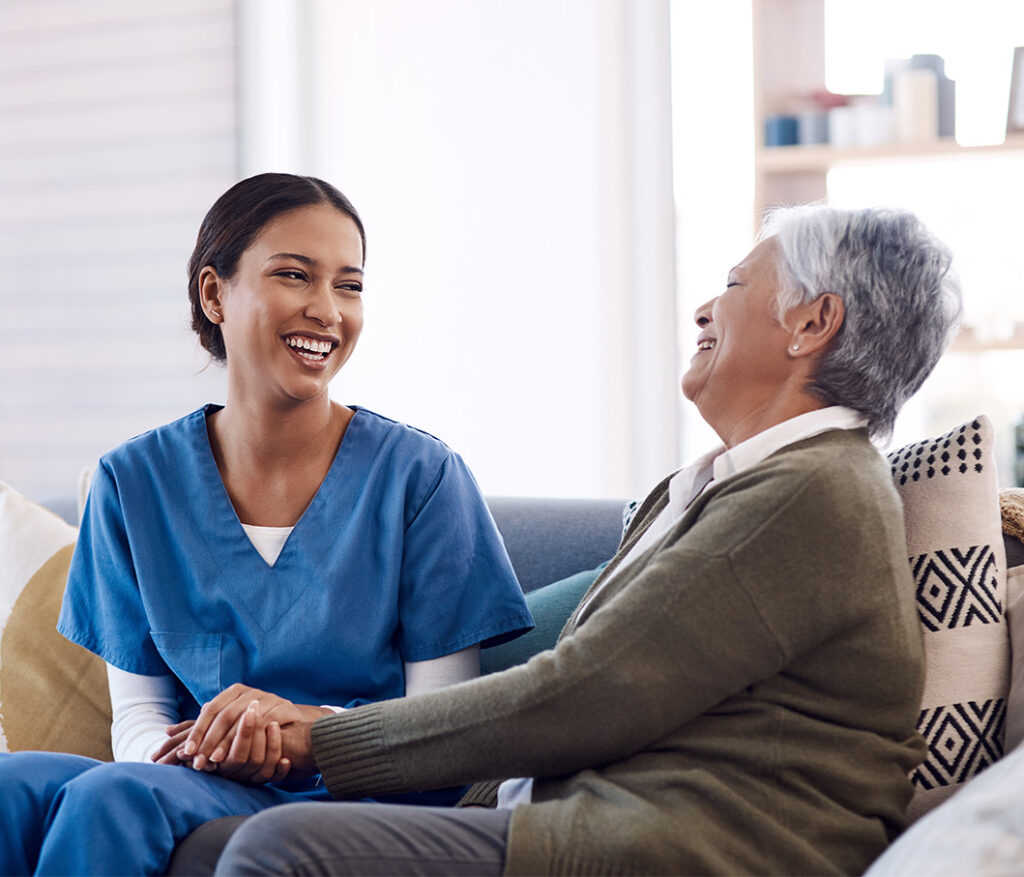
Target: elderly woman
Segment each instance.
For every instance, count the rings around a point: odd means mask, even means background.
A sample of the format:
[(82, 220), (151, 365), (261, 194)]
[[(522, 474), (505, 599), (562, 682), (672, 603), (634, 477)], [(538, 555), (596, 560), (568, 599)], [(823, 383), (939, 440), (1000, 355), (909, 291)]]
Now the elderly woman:
[(907, 775), (925, 753), (916, 728), (924, 666), (899, 500), (871, 436), (887, 437), (902, 403), (917, 390), (940, 356), (959, 315), (959, 294), (947, 250), (911, 214), (879, 210), (845, 211), (815, 206), (774, 213), (759, 244), (730, 272), (723, 292), (696, 310), (697, 350), (682, 381), (683, 389), (725, 445), (660, 483), (641, 505), (616, 556), (572, 614), (556, 647), (511, 670), (413, 698), (369, 705), (311, 723), (281, 718), (284, 747), (296, 770), (322, 771), (329, 790), (339, 800), (476, 781), (464, 802), (498, 809), (383, 808), (360, 803), (284, 806), (251, 817), (234, 833), (217, 866), (222, 873), (498, 874), (635, 873), (861, 873), (900, 830), (911, 789)]

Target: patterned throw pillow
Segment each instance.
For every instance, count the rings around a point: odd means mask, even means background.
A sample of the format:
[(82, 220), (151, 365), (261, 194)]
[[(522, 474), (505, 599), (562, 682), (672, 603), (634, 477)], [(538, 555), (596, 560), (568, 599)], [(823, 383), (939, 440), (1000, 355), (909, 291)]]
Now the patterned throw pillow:
[(36, 750), (65, 751), (110, 761), (110, 705), (103, 660), (66, 640), (56, 630), (56, 623), (77, 530), (0, 481), (0, 628), (0, 751)]
[(929, 747), (925, 761), (911, 776), (916, 791), (907, 813), (911, 822), (955, 792), (960, 785), (1001, 757), (1010, 661), (1006, 606), (1005, 554), (1002, 539), (992, 425), (987, 417), (981, 416), (939, 437), (906, 446), (888, 456), (894, 482), (904, 504), (909, 559), (916, 585), (918, 612), (923, 627), (927, 666), (924, 697), (918, 726)]

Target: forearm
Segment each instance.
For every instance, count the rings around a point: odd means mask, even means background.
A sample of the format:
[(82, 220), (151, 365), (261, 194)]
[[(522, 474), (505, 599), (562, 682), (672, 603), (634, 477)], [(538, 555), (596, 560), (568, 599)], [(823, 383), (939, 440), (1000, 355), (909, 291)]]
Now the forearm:
[(174, 680), (169, 676), (145, 676), (127, 672), (108, 664), (107, 671), (111, 698), (112, 714), (111, 736), (113, 753), (116, 761), (133, 761), (150, 762), (153, 754), (167, 739), (166, 727), (179, 721)]
[(528, 664), (429, 695), (362, 707), (316, 723), (312, 735), (315, 757), (333, 795), (345, 798), (511, 777), (560, 775), (623, 758), (705, 711), (731, 693), (772, 672), (782, 658), (777, 645), (745, 597), (729, 588), (727, 571), (720, 562), (690, 556), (684, 561), (693, 575), (688, 604), (681, 606), (678, 569), (667, 563), (653, 563), (633, 585), (627, 585), (558, 646), (533, 658)]

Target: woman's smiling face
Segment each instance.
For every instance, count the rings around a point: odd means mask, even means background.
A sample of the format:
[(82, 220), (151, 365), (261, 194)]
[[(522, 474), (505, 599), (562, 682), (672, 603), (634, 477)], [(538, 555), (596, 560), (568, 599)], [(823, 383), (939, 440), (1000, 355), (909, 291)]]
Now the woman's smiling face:
[(776, 310), (778, 248), (774, 238), (768, 238), (757, 245), (729, 274), (726, 291), (697, 309), (695, 319), (699, 327), (698, 348), (682, 381), (683, 394), (696, 404), (705, 420), (723, 435), (720, 425), (726, 426), (764, 409), (792, 375), (791, 361), (787, 354), (787, 345), (792, 333), (779, 323)]
[(206, 268), (200, 282), (203, 295), (223, 332), (230, 388), (245, 395), (269, 393), (281, 400), (303, 401), (320, 396), (354, 350), (363, 325), (363, 255), (361, 237), (353, 219), (330, 205), (321, 204), (290, 210), (269, 221), (243, 253), (233, 277), (220, 279), (212, 268)]

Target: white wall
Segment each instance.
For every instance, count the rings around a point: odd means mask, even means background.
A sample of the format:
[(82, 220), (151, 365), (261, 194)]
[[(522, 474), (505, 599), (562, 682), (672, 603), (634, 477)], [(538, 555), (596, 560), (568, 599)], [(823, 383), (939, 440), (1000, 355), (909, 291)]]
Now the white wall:
[(204, 210), (239, 176), (270, 169), (317, 173), (353, 197), (368, 226), (367, 328), (358, 354), (336, 383), (335, 395), (433, 431), (463, 453), (487, 493), (632, 496), (642, 493), (677, 463), (679, 400), (675, 341), (672, 186), (667, 0), (242, 0), (0, 0), (0, 358), (0, 477), (35, 497), (66, 491), (81, 466), (130, 436), (223, 396), (222, 370), (208, 368), (189, 330), (184, 267)]
[(324, 176), (352, 198), (368, 228), (367, 322), (359, 351), (334, 386), (335, 395), (432, 431), (464, 454), (486, 493), (631, 496), (644, 492), (677, 462), (679, 399), (675, 338), (667, 3), (657, 0), (522, 0), (510, 4), (469, 0), (308, 0), (258, 0), (242, 4), (243, 172), (291, 170)]

